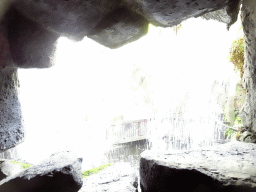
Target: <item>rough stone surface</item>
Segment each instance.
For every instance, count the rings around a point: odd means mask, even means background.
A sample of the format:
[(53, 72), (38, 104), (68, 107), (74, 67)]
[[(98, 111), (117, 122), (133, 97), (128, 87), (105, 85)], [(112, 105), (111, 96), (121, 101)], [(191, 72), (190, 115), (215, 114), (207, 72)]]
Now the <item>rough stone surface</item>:
[(252, 0), (244, 0), (243, 3), (241, 13), (241, 18), (243, 27), (245, 43), (245, 59), (244, 68), (243, 85), (246, 90), (246, 97), (244, 105), (241, 114), (241, 116), (244, 126), (248, 128), (249, 131), (256, 132), (256, 51), (255, 53), (256, 47), (256, 30), (255, 32), (256, 24), (256, 1)]
[(134, 11), (142, 15), (152, 23), (152, 24), (160, 26), (173, 26), (178, 24), (182, 21), (192, 17), (202, 16), (205, 13), (221, 9), (228, 5), (228, 0), (177, 0), (173, 1), (155, 0), (124, 0), (128, 7)]
[(226, 23), (227, 24), (227, 28), (229, 29), (231, 25), (235, 23), (237, 20), (238, 14), (240, 9), (241, 1), (239, 0), (229, 0), (228, 5), (222, 9), (212, 12), (207, 13), (202, 16), (204, 18), (208, 20), (211, 19), (216, 20), (220, 22)]
[(116, 48), (133, 41), (138, 39), (142, 36), (146, 34), (148, 30), (148, 21), (146, 20), (141, 16), (134, 12), (127, 10), (129, 9), (123, 8), (118, 8), (106, 17), (92, 30), (88, 36), (90, 38), (105, 46), (112, 48)]
[(22, 171), (24, 171), (24, 170), (19, 164), (15, 164), (10, 161), (11, 160), (4, 159), (0, 159), (0, 180), (1, 180), (7, 177), (12, 176)]
[(140, 168), (140, 185), (143, 192), (168, 192), (174, 189), (179, 189), (179, 191), (244, 191), (256, 191), (256, 173), (255, 166), (256, 144), (248, 144), (240, 142), (229, 142), (231, 143), (222, 144), (218, 146), (201, 150), (195, 150), (179, 152), (175, 152), (167, 154), (159, 154), (148, 151), (146, 151), (141, 155)]
[(105, 15), (111, 11), (117, 6), (120, 1), (116, 0), (86, 0), (88, 1), (80, 0), (65, 0), (67, 1), (59, 0), (16, 0), (16, 7), (24, 14), (28, 17), (41, 24), (55, 31), (64, 36), (71, 37), (69, 38), (80, 40), (94, 27), (98, 24), (98, 23)]
[(77, 158), (68, 152), (63, 152), (54, 155), (37, 165), (31, 167), (15, 175), (2, 180), (0, 183), (0, 192), (61, 192), (77, 192), (81, 188), (83, 183), (81, 169), (81, 164), (82, 160), (81, 158)]
[(31, 21), (19, 13), (15, 8), (11, 8), (6, 15), (5, 22), (4, 22), (7, 29), (8, 38), (9, 44), (9, 48), (14, 62), (14, 66), (24, 68), (44, 68), (49, 67), (53, 65), (53, 56), (55, 52), (55, 48), (57, 39), (58, 39), (59, 35), (48, 31), (37, 24)]
[(23, 141), (24, 136), (23, 123), (18, 95), (19, 82), (17, 78), (17, 69), (7, 68), (0, 70), (0, 152), (2, 152), (17, 145), (18, 144)]
[(112, 165), (101, 171), (84, 179), (84, 183), (82, 188), (81, 188), (79, 192), (135, 192), (139, 189), (137, 189), (138, 185), (138, 170), (133, 167), (131, 167), (129, 163), (117, 163), (113, 165)]

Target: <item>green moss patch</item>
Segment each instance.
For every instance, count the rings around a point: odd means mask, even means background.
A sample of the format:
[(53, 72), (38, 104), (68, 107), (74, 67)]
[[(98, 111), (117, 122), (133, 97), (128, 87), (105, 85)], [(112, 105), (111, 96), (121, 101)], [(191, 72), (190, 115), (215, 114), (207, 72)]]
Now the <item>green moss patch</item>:
[(27, 164), (16, 161), (10, 161), (15, 164), (19, 164), (22, 168), (27, 169), (32, 166), (31, 164)]
[(87, 170), (83, 172), (82, 171), (83, 178), (85, 178), (89, 176), (97, 173), (102, 170), (103, 170), (107, 167), (111, 165), (112, 164), (106, 164), (95, 168), (89, 169), (91, 170)]

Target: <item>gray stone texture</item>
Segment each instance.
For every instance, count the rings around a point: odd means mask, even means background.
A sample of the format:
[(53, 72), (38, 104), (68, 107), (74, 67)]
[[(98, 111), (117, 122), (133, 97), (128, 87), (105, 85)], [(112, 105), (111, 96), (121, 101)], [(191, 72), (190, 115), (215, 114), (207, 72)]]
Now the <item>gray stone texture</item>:
[(141, 155), (140, 168), (140, 184), (142, 192), (158, 192), (181, 191), (192, 191), (196, 192), (203, 191), (207, 192), (210, 191), (237, 191), (249, 192), (256, 191), (256, 173), (255, 166), (256, 144), (248, 144), (235, 141), (225, 144), (221, 144), (218, 146), (206, 149), (174, 152), (164, 154), (154, 153), (150, 151), (146, 151)]
[(103, 45), (107, 47), (114, 48), (120, 47), (121, 46), (125, 44), (136, 40), (143, 36), (147, 34), (148, 28), (148, 22), (144, 17), (123, 7), (117, 9), (109, 14), (109, 15), (99, 22), (97, 26), (93, 29), (91, 31), (88, 37)]
[(62, 36), (66, 36), (76, 40), (80, 40), (89, 33), (89, 31), (99, 23), (99, 21), (103, 19), (105, 15), (111, 11), (117, 6), (120, 1), (116, 0), (65, 0), (67, 1), (59, 0), (17, 0), (15, 4), (18, 9), (29, 18), (54, 31), (62, 35)]
[(44, 161), (37, 165), (35, 165), (15, 175), (6, 178), (0, 181), (0, 192), (60, 192), (77, 192), (82, 186), (83, 182), (82, 177), (81, 166), (82, 160), (81, 158), (77, 158), (72, 154), (68, 152), (62, 152), (52, 156), (48, 159)]
[(231, 25), (235, 23), (237, 20), (238, 14), (240, 9), (241, 1), (242, 0), (229, 0), (228, 4), (229, 5), (219, 10), (212, 12), (207, 13), (202, 16), (204, 18), (208, 20), (211, 19), (216, 20), (220, 22), (226, 23), (227, 24), (227, 28), (229, 29)]
[(23, 123), (18, 95), (19, 82), (17, 76), (17, 69), (11, 68), (6, 67), (6, 68), (0, 70), (0, 152), (2, 152), (17, 145), (18, 144), (23, 141), (24, 136)]
[(136, 12), (144, 16), (151, 23), (158, 26), (170, 27), (178, 24), (187, 19), (191, 17), (196, 17), (201, 16), (206, 13), (224, 8), (228, 4), (228, 0), (174, 0), (170, 1), (160, 0), (124, 0), (127, 7)]
[(8, 10), (5, 16), (4, 24), (6, 27), (8, 38), (10, 52), (14, 62), (12, 66), (23, 68), (45, 68), (50, 67), (53, 65), (56, 42), (59, 37), (59, 35), (49, 31), (32, 21), (28, 19), (21, 14), (13, 7)]
[(249, 131), (256, 132), (256, 52), (255, 54), (256, 46), (256, 30), (255, 32), (256, 24), (256, 1), (252, 0), (244, 0), (243, 3), (241, 13), (241, 18), (243, 27), (245, 43), (245, 59), (244, 68), (243, 85), (246, 90), (246, 97), (245, 102), (243, 108), (241, 112), (241, 116), (244, 126), (248, 128)]
[(9, 160), (4, 159), (0, 159), (0, 181), (5, 178), (11, 176), (12, 176), (22, 171), (24, 171), (24, 167), (23, 169), (19, 164), (15, 164)]
[(137, 168), (139, 167), (133, 167), (128, 163), (116, 163), (99, 172), (98, 173), (85, 178), (83, 183), (83, 187), (78, 191), (80, 192), (137, 192), (138, 190), (138, 173)]

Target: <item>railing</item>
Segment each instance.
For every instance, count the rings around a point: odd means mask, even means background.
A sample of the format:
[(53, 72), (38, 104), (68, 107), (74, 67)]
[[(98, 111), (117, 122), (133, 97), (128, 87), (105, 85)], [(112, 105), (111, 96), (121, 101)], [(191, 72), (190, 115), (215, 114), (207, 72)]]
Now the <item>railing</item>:
[(199, 120), (186, 119), (174, 117), (167, 117), (169, 118), (154, 119), (156, 118), (137, 120), (128, 122), (124, 122), (119, 124), (113, 125), (106, 131), (106, 138), (114, 144), (131, 142), (138, 140), (147, 139), (152, 142), (153, 147), (157, 145), (166, 145), (166, 149), (172, 148), (176, 149), (191, 148), (193, 144), (197, 144), (201, 146), (210, 145), (214, 142), (222, 142), (226, 139), (224, 135), (226, 128), (226, 126), (220, 118), (212, 118), (212, 117), (197, 119)]
[(107, 140), (111, 140), (114, 143), (124, 143), (142, 139), (146, 138), (148, 130), (148, 126), (147, 125), (149, 120), (148, 119), (145, 119), (141, 120), (137, 120), (128, 122), (124, 122), (116, 125), (112, 125), (109, 129), (106, 130), (106, 136)]

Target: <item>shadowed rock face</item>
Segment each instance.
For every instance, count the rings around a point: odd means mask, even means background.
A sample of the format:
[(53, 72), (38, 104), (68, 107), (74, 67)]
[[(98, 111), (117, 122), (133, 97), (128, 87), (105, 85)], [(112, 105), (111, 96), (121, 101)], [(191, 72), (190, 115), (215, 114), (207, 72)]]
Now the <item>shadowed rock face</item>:
[(245, 191), (247, 192), (256, 190), (256, 182), (255, 178), (256, 174), (254, 167), (255, 158), (254, 158), (256, 146), (255, 144), (249, 144), (238, 142), (231, 142), (226, 144), (222, 144), (216, 147), (200, 150), (193, 150), (174, 152), (167, 154), (156, 154), (151, 151), (146, 151), (142, 153), (140, 163), (140, 184), (142, 192), (158, 192), (181, 191), (192, 191), (197, 192), (202, 191), (206, 192), (215, 191)]
[(18, 144), (23, 141), (24, 134), (20, 104), (18, 96), (18, 92), (19, 82), (17, 78), (17, 69), (5, 67), (7, 68), (0, 70), (0, 152), (4, 151)]
[(228, 0), (174, 0), (170, 1), (160, 0), (125, 0), (125, 3), (133, 10), (138, 13), (142, 15), (155, 25), (162, 26), (171, 26), (179, 24), (183, 20), (187, 19), (191, 17), (195, 17), (200, 16), (206, 13), (220, 9), (228, 5)]
[(245, 42), (245, 61), (244, 68), (243, 85), (247, 92), (246, 95), (245, 103), (242, 110), (242, 116), (243, 124), (251, 131), (256, 132), (256, 56), (255, 52), (256, 48), (256, 30), (255, 32), (256, 24), (256, 1), (250, 0), (244, 0), (243, 3), (241, 13), (241, 18), (243, 27)]
[(77, 158), (72, 154), (68, 152), (62, 152), (55, 155), (52, 155), (49, 159), (45, 160), (39, 164), (31, 167), (15, 175), (12, 175), (4, 179), (0, 183), (0, 192), (47, 192), (77, 192), (82, 186), (83, 182), (82, 177), (81, 166), (82, 160), (81, 158)]

